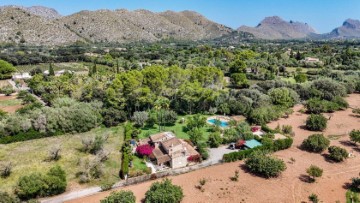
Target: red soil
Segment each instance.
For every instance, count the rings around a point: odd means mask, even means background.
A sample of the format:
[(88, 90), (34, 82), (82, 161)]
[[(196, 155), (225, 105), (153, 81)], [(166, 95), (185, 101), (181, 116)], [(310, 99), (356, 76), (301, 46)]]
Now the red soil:
[[(296, 106), (293, 113), (289, 118), (276, 121), (269, 124), (269, 126), (275, 128), (278, 124), (283, 125), (292, 125), (295, 133), (294, 142), (293, 146), (289, 149), (275, 153), (276, 156), (286, 161), (287, 169), (280, 177), (271, 179), (266, 179), (255, 176), (243, 170), (243, 162), (228, 163), (207, 168), (174, 177), (170, 177), (175, 185), (179, 185), (183, 188), (185, 196), (183, 202), (260, 202), (272, 203), (287, 202), (297, 202), (308, 201), (308, 196), (313, 193), (317, 194), (323, 202), (345, 201), (345, 184), (349, 182), (352, 177), (359, 176), (360, 168), (360, 147), (356, 147), (348, 144), (348, 133), (353, 129), (360, 129), (360, 118), (353, 115), (350, 109), (334, 113), (328, 123), (328, 127), (323, 133), (326, 135), (341, 135), (340, 138), (331, 141), (331, 145), (337, 145), (345, 148), (356, 156), (348, 159), (342, 163), (331, 163), (325, 160), (324, 154), (316, 154), (303, 151), (297, 148), (305, 138), (314, 133), (303, 129), (307, 115), (298, 112), (303, 106)], [(306, 178), (306, 169), (312, 164), (316, 165), (324, 169), (323, 176), (314, 183), (308, 183), (303, 179)], [(123, 188), (121, 189), (133, 191), (139, 203), (142, 199), (153, 181), (143, 183)], [(98, 202), (105, 197), (111, 192), (103, 192), (91, 196), (69, 201), (72, 203), (87, 203)], [(350, 106), (360, 106), (360, 94), (354, 94), (347, 98)], [(206, 178), (205, 191), (203, 192), (195, 188), (201, 178)], [(229, 178), (234, 175), (235, 170), (240, 170), (239, 182), (231, 182)], [(289, 160), (292, 158), (296, 159), (294, 163)]]

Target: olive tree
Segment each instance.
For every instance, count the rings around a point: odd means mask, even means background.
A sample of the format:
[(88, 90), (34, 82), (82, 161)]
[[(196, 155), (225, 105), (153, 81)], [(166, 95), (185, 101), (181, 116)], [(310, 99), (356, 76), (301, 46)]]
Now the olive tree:
[(137, 111), (135, 112), (134, 113), (132, 119), (135, 123), (135, 125), (142, 127), (144, 126), (149, 117), (149, 116), (148, 112), (142, 111)]
[(323, 134), (315, 134), (311, 135), (306, 139), (302, 142), (302, 148), (308, 151), (315, 152), (319, 153), (325, 150), (329, 147), (330, 143), (330, 140), (326, 138)]
[(167, 179), (166, 179), (161, 182), (156, 182), (151, 185), (150, 189), (146, 192), (145, 197), (145, 203), (160, 203), (164, 202), (169, 203), (180, 203), (183, 198), (184, 197), (182, 187), (178, 186), (172, 184), (171, 180)]
[(286, 169), (286, 166), (283, 160), (273, 157), (266, 152), (258, 150), (252, 153), (245, 162), (246, 167), (252, 172), (256, 174), (258, 174), (267, 178), (273, 177), (277, 177), (280, 173)]
[(348, 158), (349, 154), (346, 150), (346, 149), (340, 147), (334, 146), (332, 146), (328, 148), (329, 154), (329, 158), (337, 162), (341, 162)]
[(103, 199), (99, 202), (104, 203), (134, 203), (136, 202), (136, 198), (133, 192), (131, 191), (121, 191), (117, 192), (112, 192), (109, 196), (104, 199)]
[(360, 142), (360, 130), (352, 130), (350, 133), (350, 140), (356, 144), (356, 143)]
[(279, 105), (281, 106), (288, 107), (292, 106), (299, 101), (299, 95), (294, 91), (290, 89), (285, 87), (280, 87), (282, 88), (274, 88), (269, 90), (268, 94), (275, 105)]

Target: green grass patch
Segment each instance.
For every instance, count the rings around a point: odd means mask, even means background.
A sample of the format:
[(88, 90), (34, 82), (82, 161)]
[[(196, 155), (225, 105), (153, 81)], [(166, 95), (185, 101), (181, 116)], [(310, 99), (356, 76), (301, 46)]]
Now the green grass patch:
[(133, 156), (133, 162), (132, 160), (133, 167), (134, 169), (143, 171), (147, 170), (148, 167), (146, 165), (143, 160), (143, 159), (140, 158), (136, 156)]
[(283, 81), (290, 82), (291, 84), (295, 84), (296, 82), (294, 78), (295, 77), (288, 77), (290, 78), (285, 77), (281, 77), (282, 82)]
[[(109, 128), (98, 128), (85, 133), (75, 134), (69, 134), (58, 136), (8, 144), (6, 145), (0, 145), (0, 162), (11, 162), (13, 166), (13, 172), (7, 179), (0, 178), (0, 191), (12, 192), (20, 176), (27, 175), (33, 172), (37, 172), (44, 173), (57, 164), (61, 166), (66, 172), (69, 184), (76, 184), (78, 181), (76, 174), (82, 167), (78, 164), (81, 159), (92, 159), (96, 157), (92, 154), (81, 152), (82, 143), (82, 139), (88, 137), (93, 137), (100, 134), (110, 136), (104, 146), (104, 149), (110, 152), (109, 158), (106, 162), (105, 160), (103, 169), (104, 173), (103, 177), (98, 180), (92, 180), (86, 185), (100, 185), (103, 181), (111, 182), (115, 182), (119, 180), (119, 173), (121, 158), (120, 150), (123, 142), (123, 129), (122, 125), (117, 127)], [(55, 162), (50, 162), (46, 161), (50, 149), (59, 145), (61, 146), (61, 159)]]
[(12, 106), (21, 105), (22, 101), (18, 99), (11, 99), (9, 100), (4, 100), (0, 101), (0, 108), (5, 107)]
[[(156, 133), (169, 131), (174, 133), (176, 136), (177, 137), (181, 139), (189, 139), (189, 136), (186, 131), (186, 120), (192, 115), (188, 115), (184, 116), (179, 116), (177, 121), (175, 125), (171, 126), (162, 126), (161, 132), (159, 129), (159, 126), (155, 124), (153, 128), (145, 127), (141, 128), (141, 132), (139, 136), (140, 139), (146, 138), (153, 134), (157, 134)], [(204, 138), (203, 136), (204, 141), (208, 141), (208, 137), (211, 132), (211, 126), (207, 124), (206, 125), (205, 127), (201, 128), (201, 131), (203, 132)], [(185, 123), (181, 123), (181, 119), (183, 118), (185, 119)], [(206, 117), (208, 116), (203, 115)]]

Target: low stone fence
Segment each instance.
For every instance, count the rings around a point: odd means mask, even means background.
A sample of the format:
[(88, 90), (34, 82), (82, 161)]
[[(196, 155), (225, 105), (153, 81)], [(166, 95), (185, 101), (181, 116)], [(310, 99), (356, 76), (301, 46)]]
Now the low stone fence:
[(153, 180), (169, 176), (174, 176), (186, 173), (200, 169), (215, 165), (222, 163), (222, 161), (214, 162), (216, 161), (209, 162), (205, 162), (191, 166), (175, 169), (171, 169), (164, 171), (158, 172), (153, 174), (149, 174), (136, 177), (129, 178), (126, 180), (121, 181), (117, 183), (112, 187), (113, 189), (125, 186), (141, 183), (149, 180)]

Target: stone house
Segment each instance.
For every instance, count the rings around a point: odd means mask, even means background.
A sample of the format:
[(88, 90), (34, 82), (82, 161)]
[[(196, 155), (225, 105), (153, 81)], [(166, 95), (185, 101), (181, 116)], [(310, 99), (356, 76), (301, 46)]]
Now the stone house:
[(193, 156), (200, 155), (190, 144), (181, 139), (175, 137), (174, 133), (168, 132), (164, 132), (162, 133), (155, 134), (146, 139), (140, 140), (140, 144), (149, 144), (155, 147), (150, 157), (156, 165), (160, 166), (167, 165), (173, 168), (179, 168), (184, 167), (188, 165), (188, 157)]

